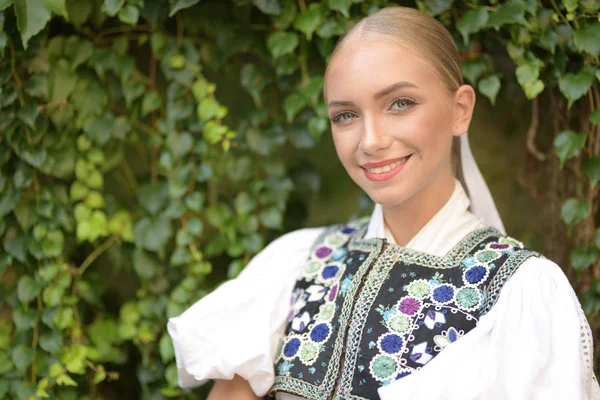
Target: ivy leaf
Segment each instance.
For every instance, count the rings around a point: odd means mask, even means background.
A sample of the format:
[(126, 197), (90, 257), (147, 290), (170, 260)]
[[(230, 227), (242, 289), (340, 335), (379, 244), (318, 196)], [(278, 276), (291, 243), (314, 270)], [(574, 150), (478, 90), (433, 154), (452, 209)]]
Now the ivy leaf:
[(170, 17), (172, 17), (180, 10), (188, 8), (198, 3), (201, 0), (169, 0), (170, 6), (169, 18)]
[(353, 0), (328, 0), (327, 3), (328, 7), (333, 10), (340, 12), (345, 18), (349, 18), (350, 17), (349, 10)]
[(457, 23), (456, 27), (461, 34), (466, 45), (469, 43), (469, 35), (477, 32), (487, 24), (489, 17), (488, 11), (483, 8), (477, 8), (479, 9), (466, 12), (460, 19)]
[(14, 258), (20, 261), (21, 263), (25, 263), (27, 241), (27, 237), (15, 227), (10, 227), (6, 232), (3, 239), (4, 250)]
[(279, 0), (252, 0), (252, 3), (264, 13), (271, 15), (281, 15), (281, 6)]
[(261, 92), (268, 84), (272, 82), (272, 77), (270, 71), (252, 64), (247, 64), (241, 69), (240, 78), (241, 85), (249, 92), (257, 106), (262, 105), (261, 96)]
[(466, 79), (474, 85), (477, 81), (478, 77), (487, 70), (487, 66), (483, 58), (479, 57), (478, 59), (472, 60), (462, 61), (462, 72)]
[(586, 27), (581, 29), (575, 30), (573, 33), (573, 37), (574, 43), (577, 48), (580, 52), (585, 52), (589, 54), (597, 60), (600, 53), (600, 23), (597, 22), (593, 22)]
[(157, 92), (152, 91), (145, 95), (142, 102), (141, 115), (145, 116), (158, 109), (162, 104), (162, 100), (160, 96), (159, 96)]
[(547, 32), (539, 38), (538, 43), (542, 48), (546, 49), (552, 53), (553, 54), (554, 54), (558, 39), (558, 37), (557, 33), (553, 31), (548, 31), (550, 32)]
[(118, 16), (119, 20), (124, 23), (133, 26), (137, 24), (139, 17), (139, 8), (131, 5), (127, 5), (119, 11)]
[(23, 275), (19, 280), (17, 287), (17, 292), (19, 300), (23, 303), (27, 303), (36, 298), (39, 293), (40, 289), (39, 285), (32, 277), (27, 275)]
[(436, 16), (446, 11), (451, 7), (454, 0), (423, 0), (426, 7), (428, 14), (432, 16)]
[(544, 90), (545, 86), (543, 82), (538, 79), (528, 84), (524, 87), (524, 89), (526, 96), (529, 100), (533, 99), (539, 95)]
[(281, 227), (283, 219), (281, 212), (275, 207), (271, 207), (270, 209), (264, 210), (259, 213), (259, 217), (260, 221), (265, 227), (273, 229), (277, 229)]
[(12, 349), (11, 357), (14, 364), (17, 369), (24, 375), (29, 366), (32, 362), (35, 354), (34, 350), (30, 347), (22, 344), (19, 344)]
[(48, 9), (55, 14), (61, 16), (66, 19), (68, 20), (68, 15), (66, 7), (66, 3), (65, 0), (45, 0), (45, 4)]
[(500, 79), (497, 74), (492, 76), (484, 78), (479, 81), (478, 87), (480, 92), (490, 99), (492, 104), (494, 106), (496, 98), (501, 86)]
[(210, 97), (205, 97), (200, 103), (197, 108), (197, 113), (198, 117), (202, 122), (206, 122), (212, 119), (216, 116), (219, 106), (219, 104), (214, 98)]
[(577, 247), (571, 251), (570, 258), (570, 262), (573, 268), (579, 273), (586, 268), (593, 264), (597, 259), (599, 255), (598, 249), (594, 248), (585, 248)]
[(160, 217), (153, 219), (147, 217), (142, 219), (136, 224), (134, 232), (137, 244), (142, 247), (153, 252), (162, 251), (164, 247), (172, 236), (171, 221), (165, 217)]
[(594, 81), (594, 71), (588, 67), (583, 67), (577, 74), (569, 73), (562, 75), (559, 79), (559, 89), (568, 100), (568, 108), (570, 108), (574, 102), (587, 93)]
[(561, 168), (563, 167), (565, 162), (570, 159), (579, 155), (581, 150), (584, 146), (587, 138), (585, 134), (578, 134), (570, 130), (561, 132), (554, 140), (554, 146), (560, 161)]
[(161, 264), (152, 254), (148, 252), (141, 248), (137, 247), (133, 255), (133, 266), (137, 276), (142, 279), (146, 280), (151, 279), (157, 275), (163, 266)]
[(112, 17), (116, 16), (119, 11), (123, 6), (125, 2), (125, 0), (104, 0), (104, 10), (106, 14)]
[(286, 54), (292, 53), (298, 45), (299, 41), (297, 33), (280, 31), (272, 33), (267, 40), (267, 46), (274, 58), (278, 58)]
[(314, 3), (309, 6), (307, 10), (300, 13), (296, 18), (294, 23), (294, 27), (305, 34), (308, 40), (311, 40), (313, 34), (320, 25), (322, 21), (322, 13), (320, 5)]
[(595, 186), (600, 179), (600, 157), (596, 156), (587, 159), (582, 162), (581, 170), (588, 176), (593, 186)]
[(170, 334), (164, 333), (161, 338), (159, 342), (159, 349), (162, 361), (166, 364), (173, 359), (175, 355), (174, 352), (174, 348), (171, 339)]
[(296, 115), (306, 104), (306, 98), (298, 93), (291, 93), (284, 99), (283, 104), (283, 108), (285, 112), (288, 123), (291, 123)]
[(524, 8), (522, 3), (514, 2), (507, 2), (496, 7), (496, 10), (490, 14), (487, 26), (493, 27), (497, 30), (500, 27), (507, 24), (517, 24), (515, 23), (525, 24), (526, 22), (524, 15)]
[(18, 0), (14, 5), (18, 28), (21, 35), (24, 48), (27, 48), (29, 40), (43, 29), (50, 19), (51, 13), (46, 4), (46, 0)]
[(515, 71), (516, 76), (519, 83), (524, 89), (527, 84), (533, 83), (539, 76), (539, 71), (537, 67), (532, 63), (523, 64), (518, 66)]
[(578, 0), (563, 0), (563, 4), (565, 7), (568, 13), (571, 13), (577, 9), (578, 5)]
[(569, 229), (574, 225), (579, 222), (583, 220), (587, 217), (591, 210), (590, 204), (587, 201), (574, 198), (570, 198), (566, 200), (561, 209), (561, 216), (562, 220), (566, 223)]
[(152, 215), (156, 215), (161, 210), (165, 207), (168, 199), (168, 191), (165, 183), (155, 183), (157, 184), (148, 183), (140, 188), (138, 195), (138, 200), (141, 206)]

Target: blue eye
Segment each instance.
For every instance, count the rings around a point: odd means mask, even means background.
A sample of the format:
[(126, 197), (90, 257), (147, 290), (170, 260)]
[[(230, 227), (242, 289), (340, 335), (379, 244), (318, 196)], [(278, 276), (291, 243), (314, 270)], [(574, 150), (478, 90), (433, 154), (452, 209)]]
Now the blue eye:
[(410, 108), (416, 104), (417, 103), (413, 100), (408, 98), (401, 98), (394, 100), (390, 108), (394, 111), (402, 111), (407, 109)]
[(345, 111), (335, 114), (330, 120), (334, 123), (347, 123), (352, 122), (350, 121), (356, 117), (356, 115), (355, 114), (350, 112)]

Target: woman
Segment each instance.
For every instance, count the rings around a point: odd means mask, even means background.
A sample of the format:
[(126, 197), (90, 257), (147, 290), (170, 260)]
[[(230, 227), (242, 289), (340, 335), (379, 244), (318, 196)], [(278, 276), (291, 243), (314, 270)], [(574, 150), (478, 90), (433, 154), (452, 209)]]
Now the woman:
[(208, 379), (218, 379), (210, 399), (253, 399), (270, 393), (278, 399), (516, 399), (599, 399), (599, 386), (592, 373), (592, 336), (575, 294), (559, 267), (506, 235), (492, 199), (472, 157), (466, 136), (475, 103), (475, 92), (463, 83), (457, 49), (446, 29), (434, 19), (410, 8), (384, 9), (360, 21), (340, 39), (326, 71), (324, 89), (336, 151), (348, 174), (377, 204), (370, 219), (333, 227), (301, 230), (284, 235), (257, 255), (238, 278), (225, 284), (168, 324), (177, 354), (180, 384), (185, 387), (197, 385)]

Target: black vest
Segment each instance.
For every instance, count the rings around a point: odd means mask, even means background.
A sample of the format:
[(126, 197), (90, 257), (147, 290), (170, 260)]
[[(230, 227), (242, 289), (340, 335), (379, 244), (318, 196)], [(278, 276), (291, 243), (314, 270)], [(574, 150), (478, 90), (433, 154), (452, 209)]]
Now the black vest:
[(352, 224), (330, 227), (316, 242), (297, 282), (292, 296), (289, 322), (276, 359), (274, 384), (270, 393), (285, 392), (309, 399), (379, 399), (376, 389), (420, 369), (448, 345), (475, 327), (480, 317), (489, 311), (495, 303), (504, 284), (525, 260), (538, 254), (524, 248), (522, 244), (492, 228), (477, 230), (465, 237), (444, 258), (391, 244), (384, 239), (363, 239), (369, 221), (362, 220)]

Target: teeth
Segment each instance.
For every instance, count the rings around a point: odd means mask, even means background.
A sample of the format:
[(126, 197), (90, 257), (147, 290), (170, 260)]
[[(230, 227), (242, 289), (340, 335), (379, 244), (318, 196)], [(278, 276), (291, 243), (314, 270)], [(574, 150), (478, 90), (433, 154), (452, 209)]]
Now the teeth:
[(406, 157), (401, 160), (384, 166), (382, 167), (371, 168), (367, 168), (367, 171), (374, 174), (378, 174), (386, 172), (388, 172), (396, 167), (401, 164), (405, 163), (408, 159), (410, 157)]

